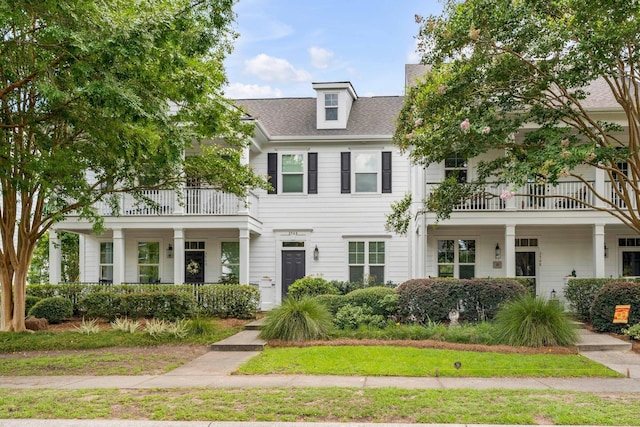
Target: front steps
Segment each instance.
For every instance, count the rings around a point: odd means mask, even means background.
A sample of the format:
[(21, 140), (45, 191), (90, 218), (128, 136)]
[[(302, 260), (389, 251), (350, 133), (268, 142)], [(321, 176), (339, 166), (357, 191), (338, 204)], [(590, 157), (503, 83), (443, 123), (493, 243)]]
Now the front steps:
[(588, 330), (583, 325), (578, 328), (579, 339), (576, 345), (579, 352), (598, 351), (627, 351), (632, 349), (632, 344), (603, 333), (595, 333)]
[(245, 326), (245, 330), (225, 339), (211, 345), (210, 350), (213, 351), (262, 351), (266, 345), (266, 341), (259, 339), (258, 335), (264, 319), (259, 319), (246, 325)]

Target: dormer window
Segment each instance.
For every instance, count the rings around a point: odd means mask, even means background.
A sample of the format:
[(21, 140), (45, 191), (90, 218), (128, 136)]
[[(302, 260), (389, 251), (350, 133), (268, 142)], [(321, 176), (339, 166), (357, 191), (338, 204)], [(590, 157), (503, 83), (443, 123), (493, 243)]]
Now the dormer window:
[(333, 121), (338, 120), (338, 93), (326, 93), (325, 96), (325, 120), (329, 121)]

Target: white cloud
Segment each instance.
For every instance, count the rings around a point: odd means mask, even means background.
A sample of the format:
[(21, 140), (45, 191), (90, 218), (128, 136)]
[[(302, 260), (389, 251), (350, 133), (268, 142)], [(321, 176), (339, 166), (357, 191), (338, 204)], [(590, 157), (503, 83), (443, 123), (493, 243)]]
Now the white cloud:
[(407, 55), (406, 63), (409, 64), (418, 64), (420, 63), (422, 59), (422, 55), (418, 52), (418, 42), (417, 37), (414, 42), (414, 44), (413, 49), (408, 52)]
[(230, 83), (225, 90), (225, 97), (232, 99), (243, 99), (266, 98), (273, 98), (282, 97), (283, 95), (281, 90), (270, 86), (262, 86), (254, 84)]
[(245, 61), (246, 71), (250, 74), (254, 75), (265, 81), (298, 82), (306, 82), (312, 79), (311, 74), (304, 70), (297, 69), (286, 60), (269, 56), (265, 54), (260, 54), (255, 57)]
[(334, 54), (332, 51), (323, 48), (315, 47), (309, 48), (309, 53), (311, 57), (311, 63), (313, 67), (320, 69), (326, 69), (333, 60)]

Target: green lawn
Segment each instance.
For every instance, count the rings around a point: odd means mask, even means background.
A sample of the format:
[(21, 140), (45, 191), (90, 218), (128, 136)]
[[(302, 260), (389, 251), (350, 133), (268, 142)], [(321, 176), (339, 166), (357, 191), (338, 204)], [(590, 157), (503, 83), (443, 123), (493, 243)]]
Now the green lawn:
[(246, 389), (207, 389), (117, 390), (113, 389), (89, 390), (44, 390), (0, 389), (3, 401), (0, 407), (0, 418), (127, 419), (231, 421), (328, 422), (378, 422), (484, 424), (556, 424), (585, 425), (640, 425), (640, 394), (628, 393), (588, 393), (568, 391), (540, 390), (408, 390), (392, 388), (368, 389), (336, 388), (250, 388)]
[[(365, 375), (427, 377), (441, 376), (454, 377), (618, 377), (622, 375), (580, 355), (532, 354), (508, 354), (432, 349), (420, 349), (408, 347), (376, 346), (319, 346), (315, 347), (302, 347), (268, 348), (239, 368), (238, 374), (258, 374)], [(460, 362), (460, 369), (453, 367), (456, 362)]]

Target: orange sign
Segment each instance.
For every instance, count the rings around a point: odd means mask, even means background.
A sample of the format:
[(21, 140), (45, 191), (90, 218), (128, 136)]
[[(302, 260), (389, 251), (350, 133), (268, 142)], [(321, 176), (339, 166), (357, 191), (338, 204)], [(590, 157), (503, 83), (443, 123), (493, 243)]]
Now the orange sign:
[(614, 313), (613, 323), (624, 323), (624, 324), (628, 323), (629, 314), (630, 310), (630, 305), (616, 305)]

